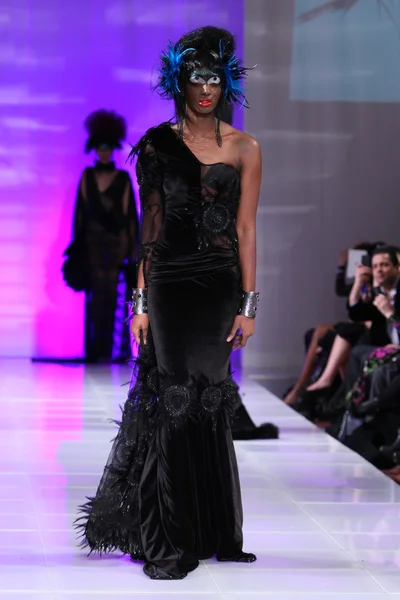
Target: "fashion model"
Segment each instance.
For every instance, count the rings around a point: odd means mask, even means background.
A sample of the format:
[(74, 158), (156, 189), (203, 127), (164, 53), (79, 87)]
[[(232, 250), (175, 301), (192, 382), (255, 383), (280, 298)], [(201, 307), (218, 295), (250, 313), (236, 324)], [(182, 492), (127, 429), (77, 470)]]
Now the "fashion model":
[[(74, 215), (73, 234), (74, 240), (81, 240), (83, 254), (81, 261), (86, 265), (85, 298), (85, 360), (92, 363), (101, 360), (112, 361), (114, 347), (118, 358), (130, 358), (129, 335), (123, 335), (121, 339), (125, 342), (125, 348), (114, 343), (115, 321), (118, 282), (121, 271), (128, 272), (130, 266), (134, 264), (138, 238), (138, 220), (131, 179), (127, 171), (116, 168), (112, 158), (114, 150), (122, 147), (122, 143), (126, 136), (126, 124), (124, 118), (112, 111), (98, 110), (88, 116), (85, 123), (88, 134), (86, 152), (95, 151), (97, 159), (93, 167), (85, 168), (80, 180)], [(81, 263), (76, 268), (81, 269)]]
[(118, 433), (96, 495), (84, 506), (80, 524), (84, 545), (97, 552), (119, 550), (144, 563), (144, 572), (153, 579), (182, 579), (199, 565), (199, 561), (216, 555), (218, 561), (253, 562), (256, 555), (243, 552), (242, 507), (238, 472), (230, 425), (238, 390), (228, 374), (232, 349), (242, 348), (254, 333), (258, 298), (255, 286), (256, 254), (256, 214), (261, 180), (261, 158), (258, 143), (250, 136), (219, 120), (220, 112), (229, 103), (245, 104), (243, 81), (245, 71), (235, 53), (234, 39), (228, 31), (206, 26), (182, 37), (176, 45), (170, 45), (162, 56), (158, 90), (175, 103), (176, 120), (150, 128), (131, 153), (137, 158), (137, 172), (142, 210), (141, 245), (137, 288), (133, 290), (132, 334), (140, 345), (135, 381), (129, 393)]

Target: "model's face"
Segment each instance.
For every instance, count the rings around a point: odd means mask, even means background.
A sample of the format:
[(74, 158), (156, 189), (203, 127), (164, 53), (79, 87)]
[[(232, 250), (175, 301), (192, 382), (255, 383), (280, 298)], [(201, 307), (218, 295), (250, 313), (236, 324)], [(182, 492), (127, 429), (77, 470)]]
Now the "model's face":
[(372, 264), (373, 278), (377, 285), (393, 286), (399, 274), (398, 266), (393, 265), (392, 261), (389, 255), (385, 253), (378, 254), (372, 257)]
[(219, 74), (207, 68), (195, 69), (189, 73), (189, 79), (185, 86), (184, 91), (185, 99), (188, 106), (192, 111), (203, 114), (207, 114), (211, 113), (216, 109), (222, 93), (221, 78)]
[(112, 152), (113, 152), (111, 148), (97, 148), (96, 151), (98, 157), (100, 161), (105, 163), (110, 162), (112, 156)]

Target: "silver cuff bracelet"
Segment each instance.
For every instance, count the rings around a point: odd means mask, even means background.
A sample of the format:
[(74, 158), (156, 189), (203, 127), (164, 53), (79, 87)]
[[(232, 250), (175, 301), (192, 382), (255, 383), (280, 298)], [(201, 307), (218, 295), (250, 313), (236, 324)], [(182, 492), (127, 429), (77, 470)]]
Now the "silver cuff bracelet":
[(254, 319), (256, 316), (258, 306), (259, 298), (259, 293), (252, 291), (250, 292), (244, 292), (242, 298), (242, 304), (238, 314), (250, 318)]
[(147, 290), (140, 288), (134, 288), (132, 292), (132, 312), (137, 315), (144, 314), (148, 314), (147, 301)]

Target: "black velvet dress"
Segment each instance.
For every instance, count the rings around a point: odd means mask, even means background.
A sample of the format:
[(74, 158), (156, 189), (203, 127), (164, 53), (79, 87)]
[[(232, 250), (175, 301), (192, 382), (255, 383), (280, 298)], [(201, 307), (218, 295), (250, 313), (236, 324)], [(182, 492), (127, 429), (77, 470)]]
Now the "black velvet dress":
[(242, 508), (237, 466), (230, 426), (237, 390), (229, 378), (229, 364), (232, 345), (226, 341), (241, 301), (241, 284), (235, 219), (240, 199), (240, 174), (234, 166), (221, 163), (203, 166), (167, 123), (149, 130), (135, 149), (138, 157), (137, 171), (142, 207), (142, 257), (148, 289), (148, 304), (151, 334), (147, 345), (140, 348), (135, 381), (124, 407), (121, 424), (96, 495), (85, 507), (81, 523), (84, 544), (94, 551), (120, 550), (146, 562), (145, 571), (152, 578), (181, 578), (198, 566), (198, 561), (216, 555), (221, 560), (251, 561), (254, 557), (242, 554)]

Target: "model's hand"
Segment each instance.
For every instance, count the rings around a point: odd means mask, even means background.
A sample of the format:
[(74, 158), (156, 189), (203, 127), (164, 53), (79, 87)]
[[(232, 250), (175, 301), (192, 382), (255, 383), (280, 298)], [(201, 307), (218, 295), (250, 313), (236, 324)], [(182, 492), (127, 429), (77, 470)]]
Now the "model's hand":
[(143, 339), (143, 343), (147, 345), (147, 338), (149, 326), (149, 318), (148, 314), (142, 314), (140, 315), (134, 315), (134, 316), (131, 322), (131, 331), (134, 337), (137, 344), (140, 345), (141, 343), (141, 338)]
[(255, 320), (241, 315), (237, 315), (235, 319), (230, 333), (227, 339), (227, 343), (233, 341), (234, 339), (233, 350), (237, 350), (246, 346), (249, 337), (253, 336), (255, 331)]
[(395, 314), (395, 311), (392, 304), (387, 297), (383, 294), (378, 294), (374, 300), (373, 304), (381, 313), (386, 319), (388, 319)]

